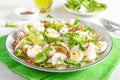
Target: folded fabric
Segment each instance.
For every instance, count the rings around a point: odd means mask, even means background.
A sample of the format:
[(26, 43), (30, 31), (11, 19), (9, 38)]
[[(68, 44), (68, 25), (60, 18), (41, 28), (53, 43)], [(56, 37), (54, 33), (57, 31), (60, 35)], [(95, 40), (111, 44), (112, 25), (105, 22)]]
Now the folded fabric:
[(86, 69), (78, 71), (65, 73), (54, 73), (41, 71), (30, 68), (23, 65), (17, 62), (10, 57), (6, 49), (5, 45), (6, 37), (8, 36), (2, 36), (4, 37), (0, 37), (0, 61), (6, 65), (10, 70), (16, 73), (21, 75), (21, 76), (25, 77), (26, 80), (108, 80), (109, 77), (114, 69), (120, 61), (120, 45), (119, 47), (120, 43), (120, 39), (115, 38), (111, 38), (113, 39), (113, 47), (111, 52), (109, 56), (103, 61), (98, 64), (96, 64), (96, 65)]

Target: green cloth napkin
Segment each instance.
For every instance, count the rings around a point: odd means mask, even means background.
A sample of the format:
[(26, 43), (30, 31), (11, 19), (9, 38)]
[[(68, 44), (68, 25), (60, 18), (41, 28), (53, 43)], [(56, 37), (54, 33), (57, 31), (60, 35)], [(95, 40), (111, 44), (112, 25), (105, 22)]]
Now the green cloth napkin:
[(10, 70), (16, 73), (21, 75), (21, 76), (25, 77), (26, 80), (108, 80), (109, 77), (112, 72), (117, 65), (120, 61), (120, 39), (115, 38), (111, 38), (113, 39), (113, 48), (111, 54), (103, 61), (98, 64), (97, 64), (94, 66), (80, 71), (65, 73), (55, 73), (45, 72), (33, 69), (25, 66), (19, 63), (14, 60), (9, 56), (5, 46), (6, 37), (8, 36), (2, 36), (4, 37), (0, 37), (0, 61), (6, 65)]

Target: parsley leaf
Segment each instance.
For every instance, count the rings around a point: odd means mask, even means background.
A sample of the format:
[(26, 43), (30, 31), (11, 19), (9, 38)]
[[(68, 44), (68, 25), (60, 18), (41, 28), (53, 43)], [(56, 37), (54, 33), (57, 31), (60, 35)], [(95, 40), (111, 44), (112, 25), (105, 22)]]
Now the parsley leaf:
[(53, 18), (53, 15), (52, 17), (49, 13), (46, 17), (51, 18)]

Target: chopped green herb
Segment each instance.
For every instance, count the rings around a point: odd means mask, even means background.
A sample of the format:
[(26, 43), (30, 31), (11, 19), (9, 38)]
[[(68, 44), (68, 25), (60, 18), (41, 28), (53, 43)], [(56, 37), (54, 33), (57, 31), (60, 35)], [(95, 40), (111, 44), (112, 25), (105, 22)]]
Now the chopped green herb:
[(86, 49), (81, 45), (83, 44), (79, 43), (79, 49), (83, 51)]
[(43, 52), (40, 53), (36, 56), (34, 61), (36, 62), (34, 63), (42, 63), (46, 61), (48, 56), (48, 54), (46, 54)]
[(58, 61), (63, 62), (62, 58), (60, 57), (58, 57)]
[(17, 28), (19, 25), (17, 23), (11, 22), (6, 22), (5, 26), (8, 27)]
[(53, 18), (53, 15), (52, 17), (49, 13), (46, 17)]
[(33, 25), (32, 24), (28, 24), (27, 26), (29, 29), (33, 28)]
[(40, 52), (35, 58), (35, 63), (41, 63), (45, 62), (48, 58), (48, 52), (52, 50), (53, 49), (49, 46), (42, 51), (44, 52)]
[(19, 48), (15, 50), (14, 53), (16, 56), (23, 58), (24, 57), (22, 53), (21, 48), (20, 50)]
[(73, 68), (77, 67), (80, 67), (81, 65), (82, 64), (75, 62), (77, 61), (67, 60), (65, 61), (63, 61), (71, 67), (75, 67)]
[(65, 6), (73, 10), (77, 11), (81, 9), (81, 7), (83, 7), (87, 10), (85, 11), (92, 12), (99, 12), (105, 10), (107, 7), (107, 5), (102, 3), (97, 2), (97, 0), (67, 0), (67, 4), (66, 2)]

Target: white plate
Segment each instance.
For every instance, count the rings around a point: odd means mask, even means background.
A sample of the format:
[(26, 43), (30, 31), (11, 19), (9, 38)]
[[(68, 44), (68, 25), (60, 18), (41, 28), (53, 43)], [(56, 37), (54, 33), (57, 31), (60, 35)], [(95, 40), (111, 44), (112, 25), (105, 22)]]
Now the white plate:
[(75, 11), (69, 8), (64, 5), (65, 10), (72, 13), (83, 16), (93, 16), (99, 13), (96, 12), (88, 12), (84, 10)]

